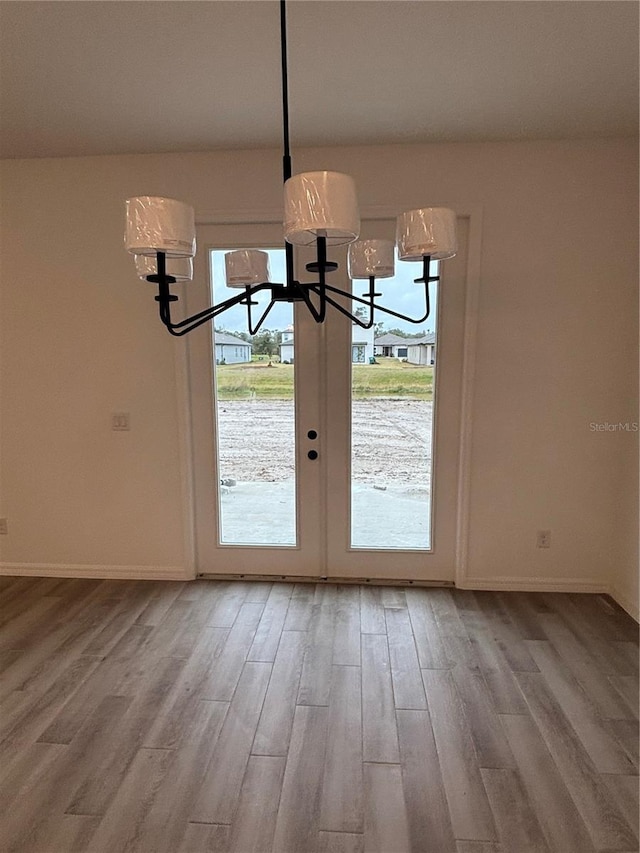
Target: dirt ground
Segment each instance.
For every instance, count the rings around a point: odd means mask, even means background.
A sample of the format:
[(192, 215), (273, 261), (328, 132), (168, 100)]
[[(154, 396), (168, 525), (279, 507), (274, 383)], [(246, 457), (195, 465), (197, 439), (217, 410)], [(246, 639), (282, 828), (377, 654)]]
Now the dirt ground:
[[(428, 489), (431, 469), (432, 402), (396, 399), (355, 400), (353, 408), (353, 475), (357, 482), (380, 487), (402, 485), (411, 492)], [(294, 471), (293, 442), (293, 401), (243, 400), (222, 402), (219, 406), (219, 445), (221, 464), (220, 476), (242, 482), (280, 482), (292, 479)]]

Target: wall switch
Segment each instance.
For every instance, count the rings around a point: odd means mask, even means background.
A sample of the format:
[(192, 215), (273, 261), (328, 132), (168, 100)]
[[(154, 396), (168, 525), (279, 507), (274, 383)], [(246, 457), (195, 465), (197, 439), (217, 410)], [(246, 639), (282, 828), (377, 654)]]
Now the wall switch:
[(541, 548), (551, 548), (551, 530), (538, 530), (537, 532), (536, 547)]
[(130, 431), (130, 416), (128, 412), (112, 413), (112, 431)]
[(0, 535), (7, 535), (8, 533), (8, 519), (6, 518), (0, 518)]

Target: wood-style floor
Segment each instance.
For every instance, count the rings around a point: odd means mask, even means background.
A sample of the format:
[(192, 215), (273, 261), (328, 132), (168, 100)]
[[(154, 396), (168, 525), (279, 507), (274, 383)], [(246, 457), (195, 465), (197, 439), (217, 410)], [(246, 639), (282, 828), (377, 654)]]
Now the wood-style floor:
[(203, 853), (209, 851), (304, 853), (551, 853), (638, 850), (638, 626), (606, 596), (473, 592), (439, 589), (199, 581), (189, 583), (0, 578), (0, 670), (2, 682), (0, 784), (1, 851), (54, 853)]

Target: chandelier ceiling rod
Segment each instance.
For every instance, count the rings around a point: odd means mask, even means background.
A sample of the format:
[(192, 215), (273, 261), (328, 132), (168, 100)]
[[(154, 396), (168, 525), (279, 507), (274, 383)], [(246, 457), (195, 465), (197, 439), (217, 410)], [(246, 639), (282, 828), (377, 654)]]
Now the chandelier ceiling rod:
[[(170, 290), (170, 285), (192, 278), (192, 258), (195, 253), (195, 215), (192, 207), (172, 199), (145, 196), (129, 199), (127, 205), (126, 249), (135, 256), (139, 277), (158, 285), (159, 317), (169, 333), (179, 338), (238, 304), (246, 306), (249, 333), (255, 335), (278, 302), (303, 302), (317, 323), (325, 321), (328, 304), (363, 329), (370, 329), (374, 324), (374, 312), (378, 311), (411, 323), (423, 323), (430, 315), (429, 284), (439, 281), (439, 276), (430, 274), (431, 261), (453, 257), (457, 251), (455, 212), (445, 208), (425, 208), (407, 212), (398, 216), (396, 232), (400, 260), (423, 261), (422, 276), (414, 281), (425, 286), (425, 313), (413, 318), (386, 307), (378, 301), (383, 294), (376, 292), (376, 279), (394, 277), (394, 243), (383, 240), (358, 240), (360, 224), (353, 180), (349, 176), (334, 172), (309, 172), (293, 176), (290, 146), (286, 0), (280, 0), (280, 28), (283, 146), (283, 179), (285, 194), (285, 284), (269, 282), (268, 253), (257, 250), (240, 250), (227, 253), (225, 259), (228, 288), (242, 288), (242, 292), (178, 322), (171, 319), (171, 303), (179, 300)], [(327, 259), (327, 246), (349, 244), (349, 278), (369, 280), (369, 291), (359, 296), (326, 283), (326, 275), (338, 269), (338, 264)], [(294, 276), (294, 244), (316, 247), (316, 260), (306, 265), (306, 271), (317, 275), (316, 282), (300, 282)], [(270, 300), (257, 322), (253, 321), (252, 308), (260, 303), (252, 298), (261, 291), (270, 291)], [(346, 308), (344, 301), (358, 304), (354, 312)]]
[[(280, 0), (280, 29), (281, 63), (282, 113), (283, 131), (283, 184), (292, 176), (292, 161), (290, 147), (289, 108), (288, 85), (287, 37), (286, 14), (286, 0)], [(294, 262), (293, 245), (285, 241), (286, 282), (288, 287), (294, 280)]]
[(282, 98), (283, 142), (283, 182), (286, 182), (292, 175), (292, 162), (290, 148), (289, 111), (288, 82), (287, 41), (286, 14), (286, 0), (280, 0), (280, 29), (281, 51), (281, 76)]

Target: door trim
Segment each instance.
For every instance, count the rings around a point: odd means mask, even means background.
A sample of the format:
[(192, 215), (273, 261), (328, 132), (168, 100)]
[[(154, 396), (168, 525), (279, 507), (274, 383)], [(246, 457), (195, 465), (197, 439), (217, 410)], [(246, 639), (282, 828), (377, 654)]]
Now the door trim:
[(458, 496), (458, 513), (456, 529), (455, 585), (464, 589), (467, 579), (469, 544), (471, 472), (472, 464), (473, 408), (477, 346), (477, 335), (481, 272), (482, 228), (482, 208), (478, 205), (469, 216), (468, 248), (466, 278), (465, 309), (463, 339), (463, 370), (462, 375), (459, 453)]
[[(473, 401), (480, 287), (483, 207), (475, 204), (453, 205), (458, 217), (468, 219), (468, 248), (465, 287), (465, 311), (463, 337), (460, 434), (458, 449), (457, 517), (455, 542), (454, 581), (456, 586), (463, 587), (467, 584), (468, 568), (473, 416)], [(192, 451), (192, 438), (191, 393), (189, 385), (187, 342), (180, 339), (174, 341), (174, 355), (180, 472), (185, 558), (185, 576), (195, 578), (197, 574), (195, 533), (194, 466)], [(282, 221), (281, 208), (247, 209), (201, 211), (196, 213), (196, 226), (235, 224), (270, 224)], [(400, 205), (366, 206), (360, 209), (362, 219), (390, 219), (413, 206), (405, 202)], [(416, 200), (415, 207), (420, 207), (421, 202)], [(396, 583), (402, 583), (401, 579), (392, 579)], [(177, 292), (184, 291), (184, 284)]]
[[(188, 344), (186, 338), (173, 338), (175, 387), (178, 451), (178, 461), (182, 515), (184, 566), (184, 579), (189, 580), (197, 577), (196, 558), (194, 478), (193, 457), (191, 399), (188, 363)], [(176, 291), (185, 305), (183, 285), (180, 284)]]

